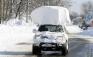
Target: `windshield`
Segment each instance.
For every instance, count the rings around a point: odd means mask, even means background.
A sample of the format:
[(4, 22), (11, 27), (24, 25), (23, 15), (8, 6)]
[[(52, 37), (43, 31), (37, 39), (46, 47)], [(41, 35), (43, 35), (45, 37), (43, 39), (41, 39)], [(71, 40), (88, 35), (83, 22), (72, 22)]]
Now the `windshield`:
[(41, 32), (44, 31), (57, 32), (63, 32), (63, 29), (61, 25), (41, 25), (38, 30), (39, 31)]

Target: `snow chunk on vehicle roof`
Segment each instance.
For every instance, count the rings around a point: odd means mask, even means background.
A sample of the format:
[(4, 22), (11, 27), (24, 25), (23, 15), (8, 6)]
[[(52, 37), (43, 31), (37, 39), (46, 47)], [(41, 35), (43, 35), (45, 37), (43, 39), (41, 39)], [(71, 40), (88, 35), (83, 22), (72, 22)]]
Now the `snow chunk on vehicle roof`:
[(71, 21), (69, 17), (69, 12), (66, 8), (58, 6), (44, 6), (40, 7), (32, 11), (31, 16), (31, 17), (33, 21), (34, 22), (38, 24), (55, 24), (55, 25), (59, 24), (63, 24), (68, 23), (66, 24), (71, 24)]

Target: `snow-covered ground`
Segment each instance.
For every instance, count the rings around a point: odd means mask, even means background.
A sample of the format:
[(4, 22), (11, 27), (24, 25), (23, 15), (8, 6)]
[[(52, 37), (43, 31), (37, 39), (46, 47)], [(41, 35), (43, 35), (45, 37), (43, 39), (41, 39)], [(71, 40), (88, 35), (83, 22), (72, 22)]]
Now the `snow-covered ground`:
[(29, 25), (26, 26), (25, 24), (25, 26), (23, 25), (18, 26), (14, 25), (15, 26), (7, 25), (0, 25), (0, 51), (31, 51), (31, 46), (32, 48), (31, 44), (32, 46), (32, 41), (34, 34), (32, 30), (36, 27), (32, 25), (27, 26)]
[(75, 25), (68, 25), (70, 26), (65, 26), (66, 30), (66, 32), (70, 34), (74, 34), (82, 32), (82, 29), (78, 27), (80, 26)]
[(93, 27), (88, 27), (88, 29), (87, 30), (83, 30), (82, 32), (72, 35), (69, 36), (72, 38), (93, 38)]

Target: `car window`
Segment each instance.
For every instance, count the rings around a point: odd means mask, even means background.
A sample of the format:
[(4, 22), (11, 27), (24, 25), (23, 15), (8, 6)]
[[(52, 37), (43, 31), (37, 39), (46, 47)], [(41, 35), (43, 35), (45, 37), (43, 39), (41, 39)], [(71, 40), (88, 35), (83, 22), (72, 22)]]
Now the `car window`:
[(41, 25), (38, 30), (39, 31), (41, 32), (44, 31), (57, 32), (63, 32), (63, 29), (61, 25)]

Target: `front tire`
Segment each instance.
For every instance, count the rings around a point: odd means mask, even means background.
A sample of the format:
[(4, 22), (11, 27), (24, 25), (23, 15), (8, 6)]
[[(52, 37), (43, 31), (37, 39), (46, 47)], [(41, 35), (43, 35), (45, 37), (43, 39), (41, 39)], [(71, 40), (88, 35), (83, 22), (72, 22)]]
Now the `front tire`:
[(66, 47), (63, 47), (62, 51), (62, 55), (65, 56), (68, 54), (68, 51)]
[(33, 44), (33, 47), (32, 54), (36, 55), (40, 55), (41, 54), (41, 50), (38, 46), (34, 46)]
[(61, 51), (63, 56), (66, 56), (68, 53), (68, 43), (66, 42), (63, 46)]

